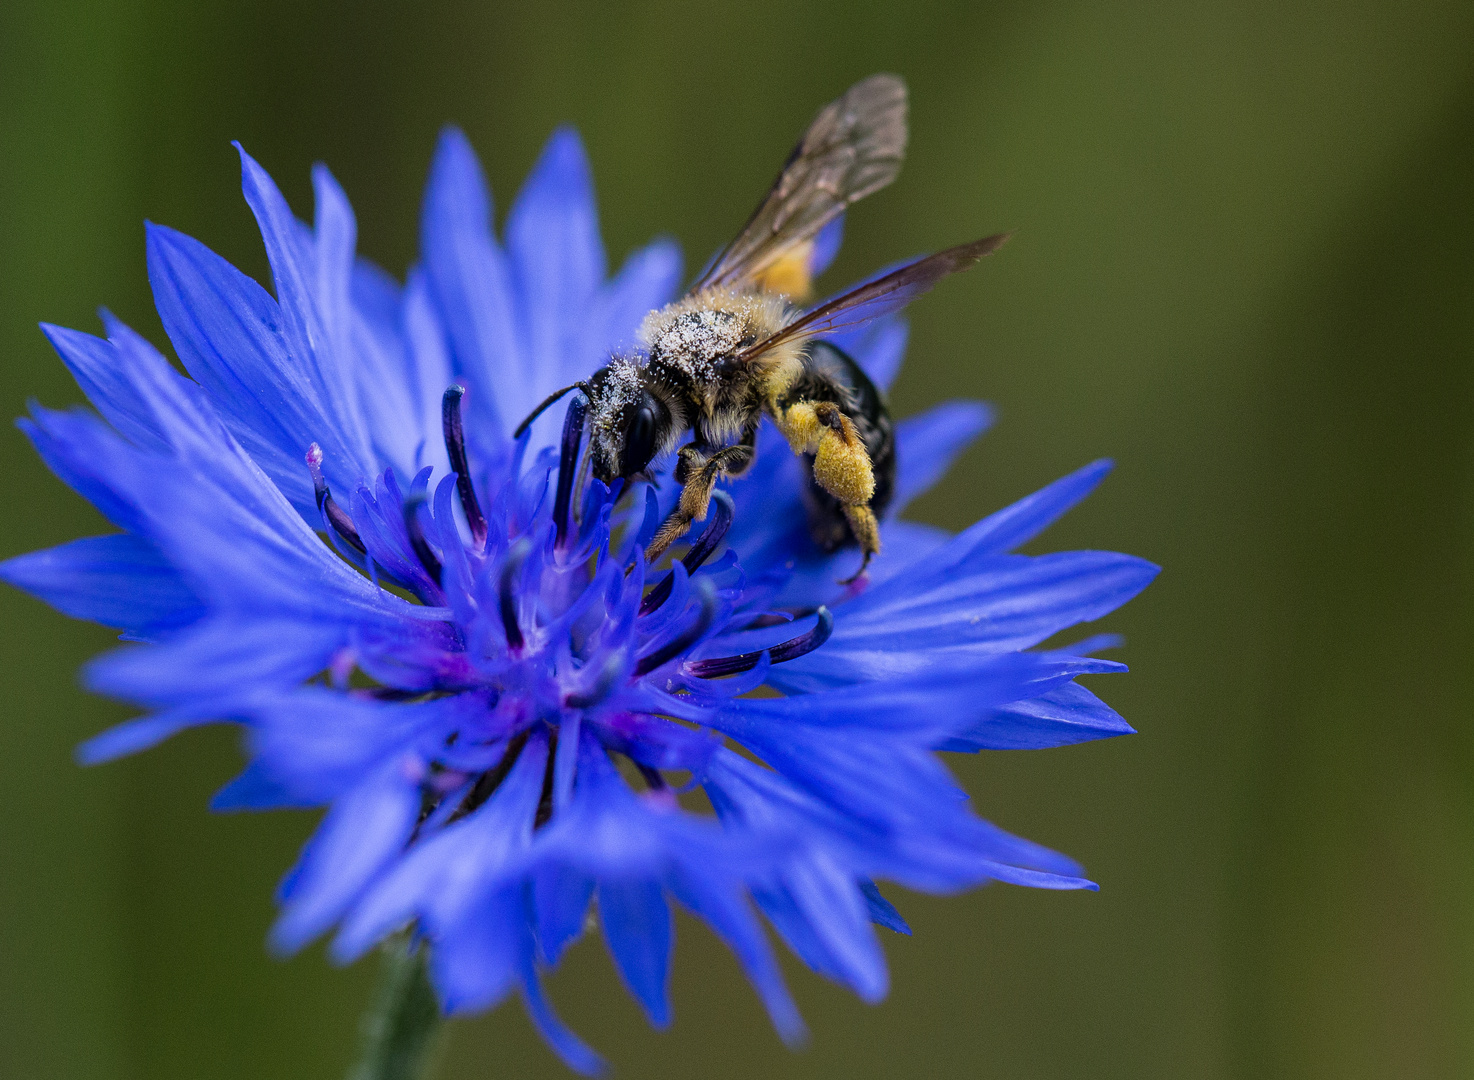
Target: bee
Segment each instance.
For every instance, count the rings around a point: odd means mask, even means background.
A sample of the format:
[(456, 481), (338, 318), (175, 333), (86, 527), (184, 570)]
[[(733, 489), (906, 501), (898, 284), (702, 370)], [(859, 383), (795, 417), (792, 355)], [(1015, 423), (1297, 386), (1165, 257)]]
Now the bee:
[(576, 455), (585, 409), (590, 433), (587, 466), (603, 483), (647, 477), (651, 462), (670, 454), (688, 431), (694, 437), (678, 450), (674, 478), (681, 486), (679, 499), (645, 551), (652, 563), (696, 521), (705, 519), (716, 482), (745, 473), (754, 461), (756, 434), (765, 415), (810, 467), (806, 506), (810, 534), (825, 552), (856, 543), (862, 552), (861, 568), (846, 584), (861, 577), (880, 548), (878, 519), (890, 500), (896, 470), (893, 426), (882, 395), (854, 360), (823, 337), (896, 311), (948, 275), (973, 265), (1008, 238), (1002, 233), (918, 259), (807, 311), (794, 304), (809, 292), (810, 264), (818, 234), (856, 201), (890, 184), (899, 173), (907, 140), (907, 90), (900, 78), (882, 73), (863, 80), (818, 112), (747, 224), (715, 258), (682, 298), (647, 315), (638, 331), (644, 357), (616, 357), (588, 379), (555, 392), (518, 426), (517, 436), (564, 394), (580, 389), (587, 403), (576, 402), (564, 431)]

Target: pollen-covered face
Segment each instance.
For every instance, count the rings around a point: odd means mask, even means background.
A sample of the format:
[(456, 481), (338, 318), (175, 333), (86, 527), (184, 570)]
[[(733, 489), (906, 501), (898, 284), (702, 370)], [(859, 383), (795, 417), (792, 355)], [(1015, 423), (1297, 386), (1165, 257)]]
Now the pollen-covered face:
[(666, 449), (676, 430), (670, 408), (650, 388), (643, 368), (630, 360), (617, 360), (600, 371), (590, 383), (590, 451), (593, 476), (606, 484), (617, 478), (630, 479), (644, 471), (658, 454)]

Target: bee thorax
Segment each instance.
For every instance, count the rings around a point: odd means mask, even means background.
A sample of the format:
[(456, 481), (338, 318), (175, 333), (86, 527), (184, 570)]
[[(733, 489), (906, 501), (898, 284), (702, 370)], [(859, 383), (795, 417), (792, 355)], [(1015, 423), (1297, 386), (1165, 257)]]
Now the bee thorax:
[(781, 298), (758, 294), (713, 290), (690, 297), (649, 314), (641, 328), (640, 337), (649, 348), (650, 362), (662, 365), (687, 380), (694, 391), (712, 386), (731, 374), (726, 365), (742, 350), (775, 332), (783, 323), (788, 309)]

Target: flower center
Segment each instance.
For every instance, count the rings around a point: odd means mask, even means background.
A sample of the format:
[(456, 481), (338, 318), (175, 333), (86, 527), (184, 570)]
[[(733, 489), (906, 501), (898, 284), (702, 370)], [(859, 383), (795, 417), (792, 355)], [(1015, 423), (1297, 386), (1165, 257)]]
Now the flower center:
[[(484, 507), (472, 478), (462, 415), (463, 386), (448, 387), (442, 399), (443, 438), (454, 477), (441, 481), (432, 498), (425, 468), (404, 498), (387, 472), (375, 497), (361, 486), (350, 515), (334, 499), (322, 470), (323, 453), (315, 442), (305, 455), (325, 528), (341, 553), (375, 578), (402, 587), (428, 606), (446, 611), (448, 676), (429, 675), (430, 687), (407, 690), (385, 685), (372, 692), (381, 701), (483, 695), (486, 721), (462, 722), (445, 732), (444, 742), (425, 779), (423, 824), (446, 825), (473, 812), (495, 792), (540, 727), (550, 746), (538, 826), (552, 813), (555, 740), (585, 726), (611, 748), (632, 754), (620, 725), (675, 723), (660, 718), (674, 695), (730, 696), (755, 687), (761, 673), (730, 683), (713, 682), (800, 657), (825, 643), (834, 624), (826, 608), (788, 614), (816, 619), (811, 630), (772, 646), (719, 657), (687, 658), (702, 642), (782, 625), (783, 614), (745, 611), (741, 585), (721, 590), (715, 583), (737, 566), (733, 558), (701, 573), (726, 540), (734, 519), (734, 502), (725, 491), (714, 492), (710, 519), (686, 552), (647, 590), (644, 545), (660, 520), (652, 497), (639, 529), (628, 516), (623, 552), (610, 551), (613, 514), (623, 492), (579, 473), (587, 403), (579, 395), (570, 403), (563, 427), (552, 507), (541, 502), (545, 486), (525, 489), (520, 466), (526, 439), (518, 440), (501, 487)], [(660, 770), (631, 756), (651, 793), (669, 791)], [(452, 517), (452, 492), (465, 518), (464, 532)]]

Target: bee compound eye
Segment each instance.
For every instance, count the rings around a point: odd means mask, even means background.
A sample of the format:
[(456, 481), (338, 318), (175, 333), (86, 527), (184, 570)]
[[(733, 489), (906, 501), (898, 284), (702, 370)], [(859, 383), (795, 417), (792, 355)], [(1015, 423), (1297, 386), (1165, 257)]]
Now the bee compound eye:
[(622, 476), (629, 477), (643, 470), (649, 463), (655, 452), (657, 429), (657, 403), (647, 394), (644, 400), (634, 409), (626, 428), (621, 467)]

